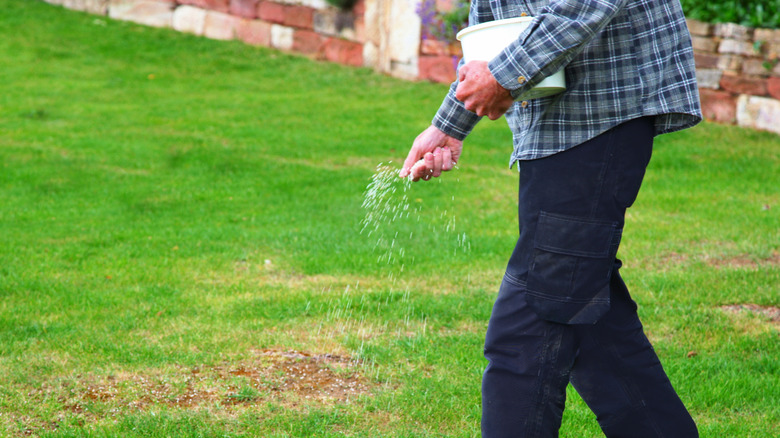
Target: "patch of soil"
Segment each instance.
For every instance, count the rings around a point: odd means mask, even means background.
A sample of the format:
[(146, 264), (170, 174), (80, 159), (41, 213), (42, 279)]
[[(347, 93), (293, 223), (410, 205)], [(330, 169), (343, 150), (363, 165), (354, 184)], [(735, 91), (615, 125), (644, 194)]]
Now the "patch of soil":
[[(77, 417), (80, 421), (93, 422), (109, 417), (123, 415), (130, 411), (144, 410), (157, 405), (189, 409), (208, 408), (216, 404), (222, 405), (227, 412), (238, 408), (274, 402), (290, 407), (300, 406), (306, 403), (329, 403), (346, 402), (359, 395), (369, 394), (372, 386), (367, 378), (360, 374), (357, 361), (343, 356), (271, 349), (256, 351), (251, 359), (189, 368), (184, 367), (146, 373), (125, 373), (110, 376), (80, 375), (47, 384), (43, 387), (30, 391), (29, 396), (34, 399), (59, 401), (62, 411), (59, 417)], [(36, 431), (57, 429), (50, 422), (39, 419), (17, 420), (27, 425), (27, 435)]]
[(739, 268), (757, 268), (764, 265), (773, 266), (780, 266), (780, 252), (774, 251), (769, 257), (763, 258), (757, 258), (748, 254), (743, 254), (729, 257), (715, 258), (707, 258), (706, 261), (709, 265), (720, 268), (722, 267)]
[(768, 318), (769, 322), (780, 329), (780, 308), (773, 306), (761, 306), (754, 304), (736, 304), (732, 305), (720, 306), (721, 309), (730, 313), (735, 313), (748, 312), (761, 315), (764, 317)]

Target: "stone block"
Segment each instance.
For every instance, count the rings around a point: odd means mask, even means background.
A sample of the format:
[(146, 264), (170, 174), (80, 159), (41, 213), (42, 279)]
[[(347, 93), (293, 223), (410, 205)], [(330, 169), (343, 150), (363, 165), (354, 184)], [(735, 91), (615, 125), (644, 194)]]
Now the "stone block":
[(687, 26), (691, 35), (696, 36), (707, 37), (712, 36), (713, 32), (713, 28), (712, 24), (696, 20), (690, 19), (686, 19)]
[(325, 41), (322, 49), (324, 57), (327, 61), (335, 62), (346, 65), (359, 66), (363, 66), (363, 48), (362, 44), (338, 38), (330, 38)]
[(753, 41), (760, 41), (766, 43), (780, 43), (780, 29), (764, 29), (760, 28), (754, 30)]
[(295, 29), (293, 35), (293, 44), (292, 49), (297, 52), (307, 54), (316, 54), (320, 52), (325, 38), (313, 31), (302, 29)]
[(276, 2), (268, 1), (260, 1), (257, 10), (257, 15), (260, 19), (271, 23), (282, 24), (285, 19), (285, 6)]
[(364, 66), (372, 68), (380, 68), (379, 51), (376, 45), (372, 41), (368, 41), (363, 44), (363, 54)]
[(780, 43), (773, 42), (771, 43), (764, 43), (761, 48), (763, 53), (764, 58), (771, 60), (775, 60), (780, 59)]
[(718, 60), (717, 67), (720, 71), (735, 73), (741, 71), (742, 65), (742, 57), (734, 55), (720, 55)]
[(720, 70), (716, 69), (698, 69), (697, 67), (696, 71), (697, 83), (700, 88), (714, 89), (716, 90), (720, 88), (720, 84), (721, 78), (723, 74)]
[(731, 93), (706, 89), (699, 89), (702, 112), (705, 118), (712, 121), (731, 124), (736, 122), (736, 98)]
[(309, 30), (313, 29), (313, 25), (314, 9), (304, 6), (291, 5), (293, 6), (285, 6), (283, 25), (300, 29), (305, 29)]
[(249, 19), (257, 18), (257, 9), (259, 0), (230, 0), (229, 5), (229, 14)]
[(766, 61), (759, 59), (748, 59), (743, 61), (742, 68), (742, 72), (744, 75), (753, 76), (766, 77), (770, 76), (771, 72), (771, 64), (768, 69), (767, 66)]
[(733, 23), (719, 23), (714, 25), (713, 31), (714, 35), (725, 39), (748, 40), (752, 38), (753, 34), (753, 28), (748, 27)]
[(287, 5), (299, 5), (313, 8), (319, 10), (333, 7), (328, 4), (326, 0), (273, 0), (279, 3)]
[(106, 15), (108, 8), (108, 0), (63, 0), (61, 4), (66, 8), (90, 13), (100, 15)]
[(240, 18), (226, 13), (211, 11), (207, 11), (204, 23), (204, 30), (203, 35), (208, 38), (222, 40), (230, 40), (235, 38), (236, 31)]
[(780, 101), (770, 98), (742, 95), (738, 98), (737, 105), (737, 123), (742, 126), (770, 131), (780, 134)]
[(175, 9), (173, 14), (172, 23), (173, 30), (174, 29), (181, 32), (191, 33), (197, 35), (203, 35), (207, 10), (186, 5), (182, 5)]
[(770, 97), (780, 100), (780, 77), (773, 77), (768, 79), (767, 84), (768, 93)]
[(425, 79), (441, 83), (450, 83), (454, 81), (456, 77), (456, 68), (457, 58), (449, 55), (436, 55), (434, 56), (420, 56), (418, 61), (419, 75), (420, 79)]
[(243, 19), (238, 22), (236, 29), (236, 37), (247, 44), (263, 46), (271, 46), (271, 24), (260, 20), (251, 20)]
[(718, 48), (718, 42), (714, 39), (710, 37), (696, 36), (692, 34), (692, 44), (695, 51), (710, 52), (716, 52)]
[(289, 27), (273, 24), (271, 27), (271, 46), (283, 50), (291, 50), (293, 47), (293, 37), (294, 29)]
[(227, 13), (229, 10), (229, 0), (178, 0), (178, 4), (179, 3), (183, 5), (188, 5), (203, 9)]
[(446, 42), (428, 38), (421, 40), (420, 47), (420, 53), (424, 55), (447, 55), (449, 52), (449, 44)]
[(753, 43), (749, 41), (738, 40), (734, 39), (723, 39), (718, 46), (718, 53), (727, 53), (748, 56), (756, 56), (760, 54), (756, 49)]
[(157, 27), (171, 27), (173, 22), (174, 6), (173, 2), (163, 2), (152, 0), (112, 0), (109, 4), (108, 14), (110, 18), (138, 23), (143, 25)]
[(750, 77), (744, 76), (722, 75), (720, 82), (721, 89), (737, 94), (744, 94), (756, 96), (763, 96), (767, 94), (767, 80), (763, 78)]

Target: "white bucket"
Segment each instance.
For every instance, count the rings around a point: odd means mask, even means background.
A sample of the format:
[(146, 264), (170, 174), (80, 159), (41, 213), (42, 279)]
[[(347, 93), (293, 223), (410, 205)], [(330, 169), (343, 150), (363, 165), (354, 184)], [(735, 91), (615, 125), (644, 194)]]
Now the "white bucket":
[[(461, 43), (465, 62), (476, 61), (489, 61), (501, 53), (503, 49), (516, 40), (519, 36), (528, 26), (533, 17), (519, 17), (515, 18), (492, 21), (468, 27), (458, 32), (456, 37)], [(564, 70), (562, 69), (556, 73), (546, 78), (535, 87), (517, 98), (519, 100), (526, 100), (558, 94), (566, 89)]]

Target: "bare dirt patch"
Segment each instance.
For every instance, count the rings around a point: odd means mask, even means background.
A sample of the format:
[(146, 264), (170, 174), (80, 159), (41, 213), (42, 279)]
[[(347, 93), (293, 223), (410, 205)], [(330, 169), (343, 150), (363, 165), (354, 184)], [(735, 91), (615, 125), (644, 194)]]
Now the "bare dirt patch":
[(323, 405), (348, 402), (359, 396), (370, 394), (373, 385), (361, 372), (360, 364), (349, 357), (330, 354), (322, 354), (280, 349), (264, 349), (253, 352), (252, 358), (211, 365), (206, 365), (190, 368), (182, 367), (105, 375), (94, 374), (70, 376), (29, 391), (27, 395), (34, 400), (50, 402), (55, 399), (62, 408), (57, 419), (16, 418), (17, 423), (27, 424), (27, 428), (21, 430), (21, 435), (30, 435), (42, 430), (55, 430), (58, 423), (67, 418), (80, 424), (100, 422), (104, 419), (160, 407), (188, 409), (210, 409), (218, 405), (223, 415), (231, 415), (240, 410), (271, 403), (292, 409), (313, 403)]
[(720, 308), (725, 311), (732, 314), (749, 313), (760, 315), (769, 320), (767, 321), (777, 328), (780, 328), (780, 308), (773, 306), (762, 306), (754, 304), (737, 304), (722, 306)]
[(707, 257), (705, 260), (709, 265), (718, 268), (749, 268), (754, 269), (763, 266), (780, 266), (780, 252), (774, 251), (770, 256), (762, 258), (747, 254), (742, 254), (726, 257)]

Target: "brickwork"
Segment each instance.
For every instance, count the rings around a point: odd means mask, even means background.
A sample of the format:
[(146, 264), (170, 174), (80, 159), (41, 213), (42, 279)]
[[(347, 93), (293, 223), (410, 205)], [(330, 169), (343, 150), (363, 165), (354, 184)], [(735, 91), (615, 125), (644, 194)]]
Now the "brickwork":
[[(455, 79), (456, 62), (462, 55), (459, 44), (419, 38), (419, 22), (413, 11), (414, 0), (359, 0), (352, 11), (342, 11), (326, 4), (324, 0), (43, 0), (49, 3), (151, 26), (166, 27), (215, 39), (238, 39), (250, 44), (300, 52), (318, 59), (356, 66), (366, 66), (398, 76), (448, 83)], [(780, 30), (751, 28), (731, 23), (710, 24), (688, 19), (688, 27), (692, 36), (703, 111), (707, 119), (725, 123), (732, 123), (780, 133)], [(452, 7), (452, 0), (437, 0), (437, 6), (442, 10)]]
[(766, 29), (755, 29), (731, 23), (710, 24), (688, 19), (688, 27), (692, 36), (703, 112), (706, 119), (724, 123), (734, 123), (744, 126), (780, 133), (780, 30)]

